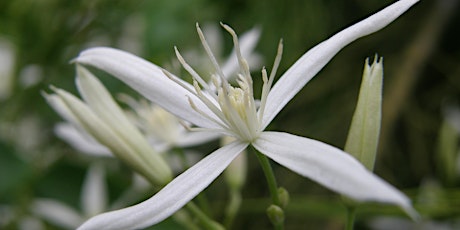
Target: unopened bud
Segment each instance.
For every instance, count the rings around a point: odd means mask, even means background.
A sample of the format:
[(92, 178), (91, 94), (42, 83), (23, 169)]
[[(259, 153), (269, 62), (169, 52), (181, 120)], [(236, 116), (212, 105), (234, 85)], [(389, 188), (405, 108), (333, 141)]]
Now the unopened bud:
[(380, 131), (381, 119), (382, 92), (383, 76), (383, 58), (379, 58), (376, 54), (373, 64), (369, 66), (369, 59), (366, 59), (359, 96), (356, 108), (352, 120), (344, 150), (352, 155), (362, 163), (367, 168), (372, 171), (373, 170), (378, 144)]
[(278, 195), (280, 202), (280, 206), (285, 209), (288, 204), (290, 199), (289, 192), (284, 188), (283, 187), (279, 187), (278, 190)]
[(274, 226), (278, 226), (283, 224), (284, 222), (284, 218), (285, 218), (283, 209), (281, 207), (271, 204), (267, 209), (267, 214), (270, 220)]

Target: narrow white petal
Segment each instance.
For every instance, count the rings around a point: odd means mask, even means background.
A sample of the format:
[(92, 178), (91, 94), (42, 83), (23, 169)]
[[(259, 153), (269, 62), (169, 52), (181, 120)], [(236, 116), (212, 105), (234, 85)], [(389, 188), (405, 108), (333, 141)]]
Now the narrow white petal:
[(125, 114), (112, 97), (108, 90), (104, 86), (94, 75), (85, 68), (79, 65), (76, 66), (77, 74), (76, 83), (79, 91), (85, 102), (98, 116), (108, 124), (112, 124), (112, 128), (122, 136), (126, 133), (128, 138), (132, 137), (134, 144), (136, 139), (142, 139), (141, 134), (126, 116)]
[[(170, 170), (164, 162), (159, 160), (159, 156), (148, 156), (148, 153), (156, 154), (155, 153), (146, 142), (145, 146), (133, 146), (123, 138), (115, 132), (109, 124), (107, 124), (90, 109), (89, 106), (73, 95), (63, 90), (55, 88), (56, 93), (69, 109), (88, 133), (89, 133), (100, 143), (101, 143), (110, 149), (112, 153), (118, 157), (154, 183), (163, 184), (169, 182), (172, 176)], [(139, 148), (146, 148), (144, 153), (142, 149), (138, 153)]]
[(278, 132), (263, 132), (258, 140), (252, 144), (255, 148), (275, 161), (299, 174), (309, 178), (334, 191), (342, 194), (359, 201), (374, 201), (395, 204), (401, 206), (408, 214), (415, 216), (409, 199), (401, 192), (377, 176), (370, 172), (353, 157), (339, 149), (319, 141), (297, 136), (291, 134)]
[[(95, 67), (111, 74), (125, 83), (156, 104), (162, 107), (181, 118), (201, 127), (210, 128), (216, 128), (216, 125), (205, 118), (191, 108), (187, 98), (191, 98), (199, 109), (212, 117), (216, 116), (194, 95), (167, 77), (166, 77), (161, 68), (149, 62), (129, 53), (116, 49), (104, 47), (98, 47), (83, 51), (75, 60), (75, 62)], [(193, 89), (189, 83), (183, 83)]]
[(54, 224), (67, 229), (74, 229), (83, 222), (84, 218), (72, 208), (60, 202), (50, 199), (41, 198), (43, 199), (37, 199), (33, 202), (31, 206), (31, 210), (35, 215), (40, 217)]
[(317, 45), (306, 53), (292, 66), (287, 70), (274, 86), (268, 96), (267, 102), (262, 123), (264, 129), (284, 106), (327, 64), (337, 52), (347, 45), (357, 39), (375, 32), (383, 28), (396, 19), (419, 0), (400, 0), (367, 18), (345, 29), (328, 39)]
[[(158, 170), (157, 173), (170, 174), (168, 167), (161, 157), (153, 150), (139, 130), (131, 122), (126, 115), (114, 100), (108, 91), (100, 81), (90, 72), (85, 68), (77, 64), (77, 76), (76, 81), (79, 91), (87, 104), (96, 115), (102, 120), (122, 139), (127, 143), (132, 150), (136, 152), (141, 159), (146, 162), (151, 162), (150, 166), (154, 166)], [(169, 179), (170, 175), (167, 176)]]
[(191, 131), (193, 132), (189, 132), (182, 134), (175, 144), (179, 147), (189, 147), (205, 143), (216, 139), (222, 136), (222, 134), (215, 132), (195, 132)]
[(108, 198), (107, 186), (105, 180), (105, 170), (102, 165), (96, 162), (90, 165), (82, 188), (81, 199), (83, 212), (86, 217), (91, 217), (106, 211), (107, 205), (107, 196)]
[(83, 153), (91, 155), (100, 156), (113, 156), (108, 148), (102, 145), (89, 135), (81, 130), (76, 128), (75, 126), (68, 123), (61, 123), (54, 126), (54, 131), (58, 137), (65, 141), (75, 149)]
[(62, 117), (66, 120), (77, 126), (82, 127), (78, 120), (68, 107), (64, 102), (58, 95), (54, 94), (50, 94), (42, 93), (43, 96), (46, 100), (49, 105)]
[(89, 220), (78, 228), (81, 230), (88, 229), (135, 229), (144, 228), (162, 221), (171, 215), (182, 207), (208, 186), (231, 162), (241, 151), (247, 147), (247, 143), (234, 142), (215, 151), (186, 171), (177, 177), (151, 198), (139, 204), (123, 209), (99, 215)]

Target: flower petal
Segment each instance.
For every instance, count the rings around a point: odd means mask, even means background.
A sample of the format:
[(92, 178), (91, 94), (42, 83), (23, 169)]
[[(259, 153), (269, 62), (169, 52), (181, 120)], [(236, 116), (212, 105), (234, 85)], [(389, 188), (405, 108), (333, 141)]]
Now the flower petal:
[(108, 156), (113, 157), (113, 156), (109, 149), (99, 143), (87, 133), (82, 131), (84, 129), (77, 129), (75, 126), (68, 123), (61, 123), (54, 126), (54, 131), (58, 137), (65, 141), (75, 149), (83, 153), (95, 156)]
[(190, 147), (202, 144), (210, 141), (215, 140), (222, 136), (222, 134), (214, 132), (200, 132), (196, 131), (198, 132), (184, 132), (181, 136), (176, 142), (175, 144), (179, 147)]
[(381, 29), (386, 26), (415, 4), (419, 0), (400, 0), (367, 18), (345, 29), (317, 45), (306, 53), (292, 66), (287, 70), (274, 86), (268, 96), (262, 123), (264, 129), (284, 106), (327, 64), (332, 58), (336, 54), (344, 47), (358, 38), (368, 35)]
[(354, 158), (350, 155), (339, 149), (319, 141), (297, 136), (291, 134), (278, 132), (263, 132), (258, 139), (253, 144), (255, 148), (275, 161), (299, 174), (309, 178), (332, 190), (359, 201), (373, 201), (396, 204), (403, 208), (407, 213), (413, 217), (417, 216), (411, 205), (410, 201), (405, 195), (389, 184), (369, 171)]
[(107, 207), (107, 201), (108, 195), (107, 186), (105, 180), (105, 170), (102, 165), (97, 162), (91, 164), (86, 175), (82, 188), (81, 199), (81, 206), (86, 217), (91, 217), (106, 211)]
[(80, 93), (87, 104), (95, 114), (111, 128), (113, 132), (117, 134), (119, 138), (123, 139), (142, 160), (150, 163), (150, 169), (161, 177), (160, 175), (164, 176), (164, 182), (169, 182), (171, 175), (169, 167), (159, 154), (148, 144), (148, 142), (135, 125), (128, 119), (126, 115), (114, 100), (108, 91), (100, 81), (90, 72), (85, 68), (77, 64), (77, 75), (76, 82)]
[[(196, 96), (185, 89), (172, 80), (165, 76), (161, 68), (149, 62), (129, 53), (116, 49), (105, 47), (96, 47), (84, 51), (73, 61), (86, 65), (95, 67), (109, 73), (122, 81), (156, 104), (157, 104), (174, 114), (198, 126), (208, 128), (218, 128), (216, 125), (192, 109), (188, 101), (188, 97), (193, 101), (200, 110), (212, 117), (216, 117)], [(193, 87), (189, 84), (185, 82), (183, 83), (193, 89)]]
[(33, 201), (31, 206), (31, 210), (35, 215), (40, 217), (54, 224), (67, 229), (74, 229), (84, 221), (84, 218), (77, 212), (69, 206), (67, 205), (52, 199), (41, 198)]
[(210, 184), (231, 162), (241, 151), (247, 147), (247, 143), (234, 142), (215, 151), (186, 171), (177, 177), (151, 198), (139, 204), (123, 209), (99, 215), (90, 219), (79, 228), (80, 230), (89, 229), (135, 229), (144, 228), (162, 221), (171, 215), (182, 207)]
[(127, 137), (131, 137), (133, 143), (138, 139), (143, 139), (142, 135), (126, 116), (120, 107), (114, 100), (109, 92), (99, 80), (90, 72), (85, 68), (78, 64), (76, 67), (77, 72), (76, 83), (79, 92), (85, 102), (91, 109), (97, 115), (108, 124), (112, 124), (113, 131), (123, 134), (124, 133), (128, 133)]
[[(123, 138), (113, 130), (110, 124), (107, 124), (84, 103), (79, 99), (73, 95), (63, 90), (54, 87), (58, 99), (61, 100), (63, 105), (67, 106), (67, 109), (73, 113), (73, 115), (87, 132), (91, 134), (97, 141), (110, 149), (112, 153), (130, 166), (135, 170), (143, 175), (153, 183), (163, 185), (171, 180), (172, 174), (166, 163), (160, 164), (155, 160), (159, 157), (148, 157), (146, 158), (136, 152), (136, 149), (143, 146), (132, 146)], [(153, 151), (152, 149), (150, 153), (155, 154)], [(147, 145), (147, 149), (151, 148)], [(166, 167), (160, 167), (164, 165)]]
[(82, 127), (82, 125), (75, 116), (69, 109), (58, 95), (52, 94), (48, 94), (44, 92), (42, 92), (42, 96), (46, 99), (47, 103), (62, 117), (69, 122), (73, 124), (77, 127)]

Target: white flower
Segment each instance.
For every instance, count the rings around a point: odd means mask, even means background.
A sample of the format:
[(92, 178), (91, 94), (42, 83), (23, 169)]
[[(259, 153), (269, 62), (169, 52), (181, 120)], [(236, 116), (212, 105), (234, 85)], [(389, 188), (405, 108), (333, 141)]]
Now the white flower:
[(125, 111), (131, 120), (145, 135), (149, 142), (155, 150), (165, 153), (172, 148), (177, 147), (183, 148), (201, 144), (218, 138), (220, 135), (216, 133), (206, 132), (192, 132), (184, 127), (185, 122), (158, 106), (145, 100), (140, 100), (138, 101), (128, 95), (122, 94), (119, 99), (130, 106), (132, 110)]
[(342, 31), (308, 51), (271, 87), (280, 57), (280, 53), (276, 58), (274, 67), (269, 76), (263, 69), (263, 86), (260, 107), (256, 106), (252, 90), (252, 81), (246, 61), (239, 52), (238, 41), (232, 29), (224, 25), (225, 29), (232, 34), (238, 56), (239, 66), (238, 87), (231, 86), (227, 81), (204, 39), (200, 29), (198, 31), (204, 46), (216, 69), (214, 80), (215, 92), (182, 58), (177, 51), (178, 57), (184, 67), (194, 77), (194, 84), (191, 85), (168, 73), (166, 78), (164, 71), (159, 67), (128, 53), (110, 48), (95, 48), (84, 51), (75, 59), (76, 63), (93, 66), (109, 73), (120, 79), (155, 103), (183, 119), (197, 126), (197, 130), (205, 130), (217, 132), (234, 137), (235, 141), (220, 148), (177, 177), (151, 198), (137, 205), (97, 216), (84, 223), (79, 229), (139, 229), (160, 222), (178, 210), (204, 189), (250, 144), (262, 153), (280, 164), (337, 192), (359, 201), (376, 201), (397, 204), (409, 213), (415, 215), (408, 198), (392, 186), (370, 172), (355, 159), (348, 154), (334, 147), (318, 141), (281, 132), (263, 131), (278, 113), (303, 87), (312, 77), (316, 75), (340, 49), (355, 40), (383, 28), (412, 6), (418, 0), (401, 0), (364, 20)]

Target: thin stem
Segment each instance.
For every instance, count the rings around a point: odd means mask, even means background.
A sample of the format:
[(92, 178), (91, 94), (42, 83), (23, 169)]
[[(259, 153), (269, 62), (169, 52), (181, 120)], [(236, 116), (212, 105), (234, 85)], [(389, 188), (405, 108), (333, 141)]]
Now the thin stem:
[(173, 214), (172, 218), (178, 223), (186, 229), (191, 230), (200, 230), (201, 228), (190, 216), (188, 212), (185, 210), (179, 210), (179, 211)]
[(185, 154), (183, 150), (184, 149), (178, 148), (173, 148), (172, 152), (176, 154), (179, 158), (180, 159), (180, 163), (183, 169), (184, 170), (188, 169), (190, 166), (187, 159)]
[(266, 156), (262, 154), (254, 148), (251, 149), (255, 152), (258, 159), (264, 172), (268, 185), (271, 196), (272, 202), (278, 209), (277, 211), (282, 212), (280, 213), (276, 213), (274, 217), (272, 212), (271, 214), (269, 210), (268, 210), (267, 214), (271, 220), (275, 230), (283, 230), (284, 228), (284, 217), (280, 218), (276, 215), (280, 215), (284, 216), (278, 192), (278, 188), (275, 176), (271, 166), (269, 160)]
[(231, 189), (230, 192), (230, 200), (228, 205), (226, 209), (226, 213), (224, 221), (223, 220), (224, 225), (227, 229), (231, 229), (231, 226), (240, 208), (242, 199), (240, 191), (235, 189)]
[(347, 205), (347, 219), (346, 230), (353, 230), (354, 226), (354, 222), (356, 214), (356, 207), (352, 205)]
[(260, 163), (266, 178), (271, 196), (272, 202), (276, 205), (281, 207), (281, 203), (278, 194), (278, 188), (275, 176), (274, 175), (272, 168), (269, 161), (267, 157), (259, 152), (253, 148), (252, 148), (256, 155)]
[(205, 229), (212, 230), (223, 230), (224, 228), (223, 226), (218, 223), (207, 216), (197, 205), (192, 202), (189, 202), (186, 206), (189, 211), (195, 215), (202, 224)]

